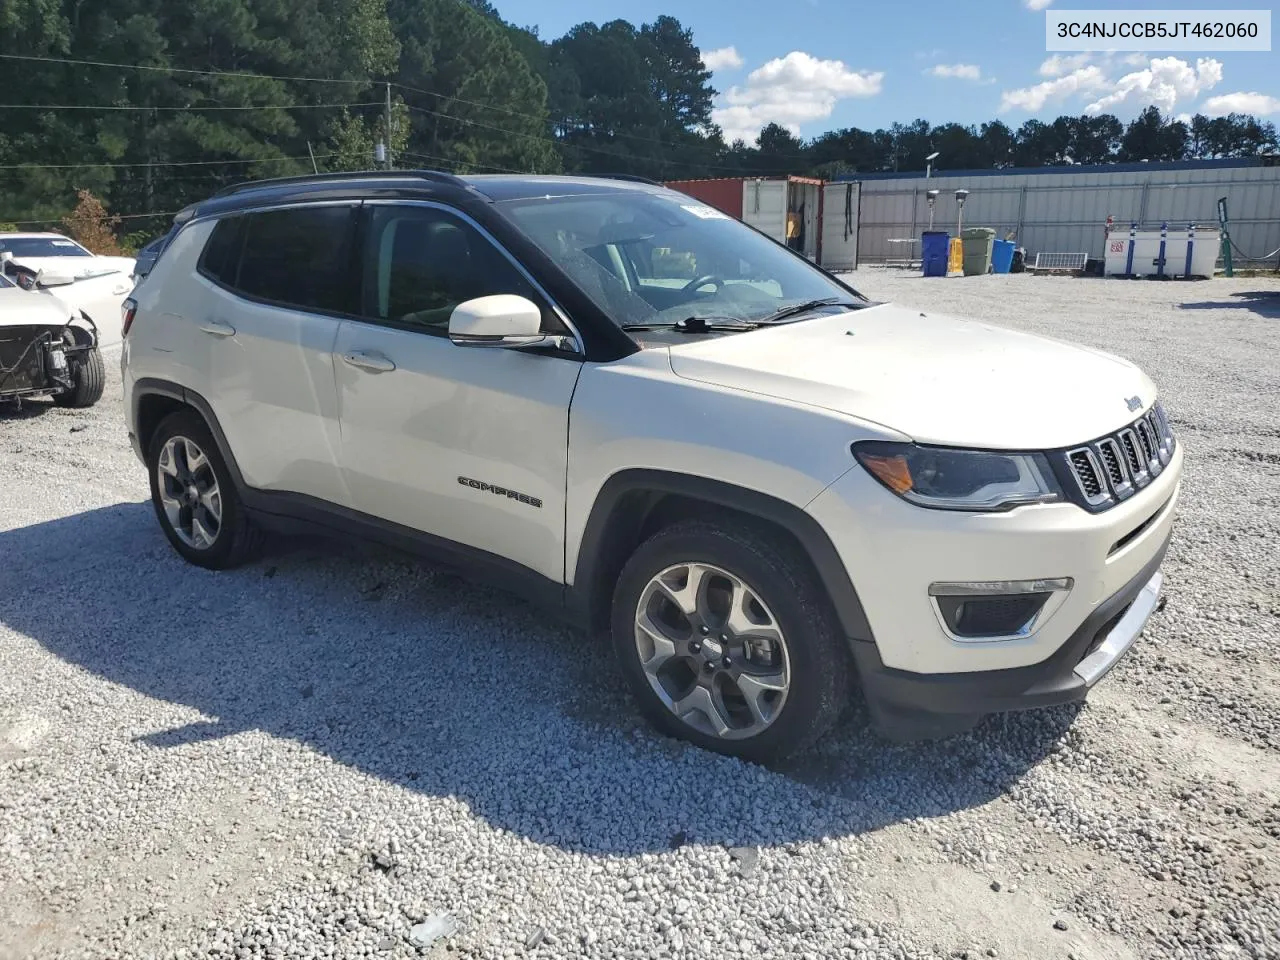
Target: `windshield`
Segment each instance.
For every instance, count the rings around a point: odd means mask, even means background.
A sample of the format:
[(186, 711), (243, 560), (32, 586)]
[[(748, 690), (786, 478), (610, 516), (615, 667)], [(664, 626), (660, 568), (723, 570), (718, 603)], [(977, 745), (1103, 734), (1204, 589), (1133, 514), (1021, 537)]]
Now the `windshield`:
[(11, 252), (15, 257), (56, 257), (60, 256), (89, 257), (93, 255), (70, 240), (58, 237), (0, 237), (0, 252), (5, 251)]
[(496, 204), (509, 220), (558, 264), (594, 303), (620, 326), (670, 325), (695, 317), (753, 323), (812, 300), (829, 300), (865, 306), (866, 298), (836, 283), (802, 259), (737, 220), (690, 197), (656, 195), (640, 191), (610, 194), (516, 200)]

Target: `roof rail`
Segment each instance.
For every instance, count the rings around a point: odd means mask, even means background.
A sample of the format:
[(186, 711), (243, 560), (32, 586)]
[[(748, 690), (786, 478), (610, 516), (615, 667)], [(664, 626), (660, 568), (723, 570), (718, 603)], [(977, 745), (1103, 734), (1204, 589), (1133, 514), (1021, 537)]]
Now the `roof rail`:
[(643, 183), (658, 186), (665, 186), (662, 182), (654, 180), (650, 178), (632, 174), (614, 173), (594, 174), (602, 178), (615, 179)]
[(409, 169), (397, 170), (365, 170), (332, 172), (244, 181), (226, 187), (213, 194), (212, 197), (224, 197), (252, 189), (283, 185), (371, 178), (417, 178), (464, 187), (468, 186), (467, 182), (452, 174), (441, 171)]

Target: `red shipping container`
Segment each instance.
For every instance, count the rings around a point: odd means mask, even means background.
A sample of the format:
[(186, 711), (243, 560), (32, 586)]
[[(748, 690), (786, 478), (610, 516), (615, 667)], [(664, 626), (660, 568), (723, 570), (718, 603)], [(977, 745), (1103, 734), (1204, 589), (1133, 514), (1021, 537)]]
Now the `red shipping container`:
[(686, 194), (738, 219), (742, 219), (743, 209), (743, 186), (745, 178), (740, 177), (724, 178), (668, 181), (663, 185)]

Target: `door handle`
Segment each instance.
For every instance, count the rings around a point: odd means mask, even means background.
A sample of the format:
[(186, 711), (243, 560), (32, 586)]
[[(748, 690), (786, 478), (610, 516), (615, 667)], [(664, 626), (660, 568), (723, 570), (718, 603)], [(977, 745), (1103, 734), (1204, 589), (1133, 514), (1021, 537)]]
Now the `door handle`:
[(230, 324), (220, 320), (211, 320), (203, 323), (200, 328), (204, 332), (211, 335), (219, 337), (229, 337), (234, 335), (236, 331), (234, 327)]
[(378, 353), (352, 352), (343, 354), (343, 360), (349, 365), (372, 372), (388, 372), (396, 369), (396, 365), (388, 358)]

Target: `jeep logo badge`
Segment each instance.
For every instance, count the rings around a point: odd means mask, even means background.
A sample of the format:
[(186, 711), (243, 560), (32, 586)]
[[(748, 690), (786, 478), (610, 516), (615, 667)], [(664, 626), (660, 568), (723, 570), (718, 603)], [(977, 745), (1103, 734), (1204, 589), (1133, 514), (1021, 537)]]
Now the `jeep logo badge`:
[(1125, 400), (1129, 411), (1132, 412), (1141, 408), (1142, 404), (1141, 400), (1139, 396), (1134, 396)]

